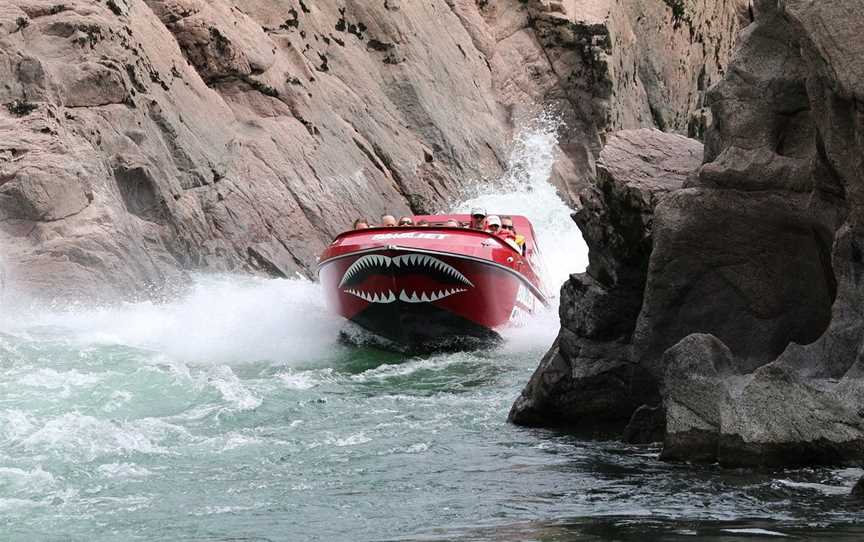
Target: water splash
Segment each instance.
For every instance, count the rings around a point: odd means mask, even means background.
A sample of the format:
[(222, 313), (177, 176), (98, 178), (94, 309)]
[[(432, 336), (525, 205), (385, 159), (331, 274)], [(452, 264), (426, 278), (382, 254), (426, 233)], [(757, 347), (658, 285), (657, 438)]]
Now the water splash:
[(546, 113), (531, 121), (515, 137), (507, 169), (502, 177), (487, 183), (474, 183), (463, 194), (461, 200), (454, 205), (453, 212), (468, 212), (473, 207), (485, 208), (489, 214), (511, 214), (524, 215), (532, 222), (545, 265), (542, 271), (544, 282), (554, 295), (571, 273), (583, 271), (587, 265), (588, 250), (580, 232), (570, 217), (571, 211), (550, 181), (558, 150), (558, 132), (562, 122), (556, 115)]
[(73, 308), (52, 311), (19, 309), (14, 311), (6, 310), (0, 320), (0, 331), (32, 337), (44, 335), (78, 345), (121, 345), (153, 351), (175, 361), (215, 364), (268, 360), (287, 364), (324, 357), (334, 348), (341, 321), (327, 312), (318, 285), (303, 279), (267, 279), (251, 277), (201, 275), (187, 296), (170, 303), (139, 302), (92, 309)]

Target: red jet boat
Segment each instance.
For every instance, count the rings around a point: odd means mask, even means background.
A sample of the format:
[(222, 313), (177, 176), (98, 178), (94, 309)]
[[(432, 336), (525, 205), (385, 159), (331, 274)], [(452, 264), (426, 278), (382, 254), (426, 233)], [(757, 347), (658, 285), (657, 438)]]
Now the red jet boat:
[(330, 309), (376, 335), (383, 337), (399, 347), (414, 350), (469, 347), (501, 339), (496, 330), (519, 321), (534, 311), (537, 304), (548, 304), (537, 270), (539, 255), (532, 227), (525, 217), (513, 216), (514, 228), (525, 240), (522, 251), (501, 238), (486, 232), (444, 225), (449, 218), (466, 225), (471, 217), (466, 215), (413, 216), (415, 222), (427, 220), (429, 227), (380, 227), (343, 232), (326, 248), (319, 261), (319, 276)]

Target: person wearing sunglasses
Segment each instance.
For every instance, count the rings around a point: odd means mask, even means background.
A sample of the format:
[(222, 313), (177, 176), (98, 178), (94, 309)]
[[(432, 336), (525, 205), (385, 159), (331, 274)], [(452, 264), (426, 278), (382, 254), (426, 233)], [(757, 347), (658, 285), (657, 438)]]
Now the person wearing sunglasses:
[(409, 227), (414, 225), (413, 223), (413, 219), (410, 217), (404, 216), (399, 219), (398, 226), (403, 227)]
[[(493, 215), (486, 218), (487, 226), (487, 232), (500, 238), (520, 253), (522, 253), (521, 247), (516, 244), (515, 235), (512, 230), (503, 228), (502, 219), (497, 216)], [(510, 228), (512, 228), (512, 218), (510, 221)]]
[(524, 249), (525, 238), (516, 232), (513, 222), (512, 217), (508, 216), (501, 216), (501, 229), (499, 235), (507, 239), (511, 239), (518, 247), (519, 252), (522, 253)]

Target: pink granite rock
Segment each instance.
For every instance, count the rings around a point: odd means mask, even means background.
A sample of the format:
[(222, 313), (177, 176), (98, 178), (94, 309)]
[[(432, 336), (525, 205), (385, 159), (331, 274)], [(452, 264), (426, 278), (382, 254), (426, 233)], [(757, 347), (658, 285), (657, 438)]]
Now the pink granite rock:
[[(554, 6), (538, 1), (473, 2), (465, 0), (338, 2), (190, 0), (0, 0), (0, 117), (0, 252), (10, 288), (43, 297), (126, 298), (184, 280), (187, 271), (249, 271), (281, 276), (312, 273), (319, 250), (356, 217), (443, 209), (468, 180), (494, 178), (502, 173), (514, 127), (545, 107), (554, 107), (565, 121), (554, 182), (571, 202), (584, 185), (606, 133), (614, 128), (662, 125), (671, 130), (686, 131), (691, 117), (701, 106), (701, 88), (720, 72), (737, 29), (736, 9), (719, 0), (687, 1), (688, 13), (706, 12), (683, 23), (662, 3), (560, 2)], [(667, 109), (650, 115), (651, 106), (669, 100)]]

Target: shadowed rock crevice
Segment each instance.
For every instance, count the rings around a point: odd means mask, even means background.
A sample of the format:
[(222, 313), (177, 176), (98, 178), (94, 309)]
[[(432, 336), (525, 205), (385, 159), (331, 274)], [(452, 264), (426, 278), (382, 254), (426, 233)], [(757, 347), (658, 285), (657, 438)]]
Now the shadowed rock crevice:
[(117, 186), (127, 211), (132, 214), (150, 222), (164, 222), (166, 214), (164, 207), (164, 200), (159, 196), (157, 184), (147, 168), (138, 166), (134, 167), (117, 166), (114, 171)]

